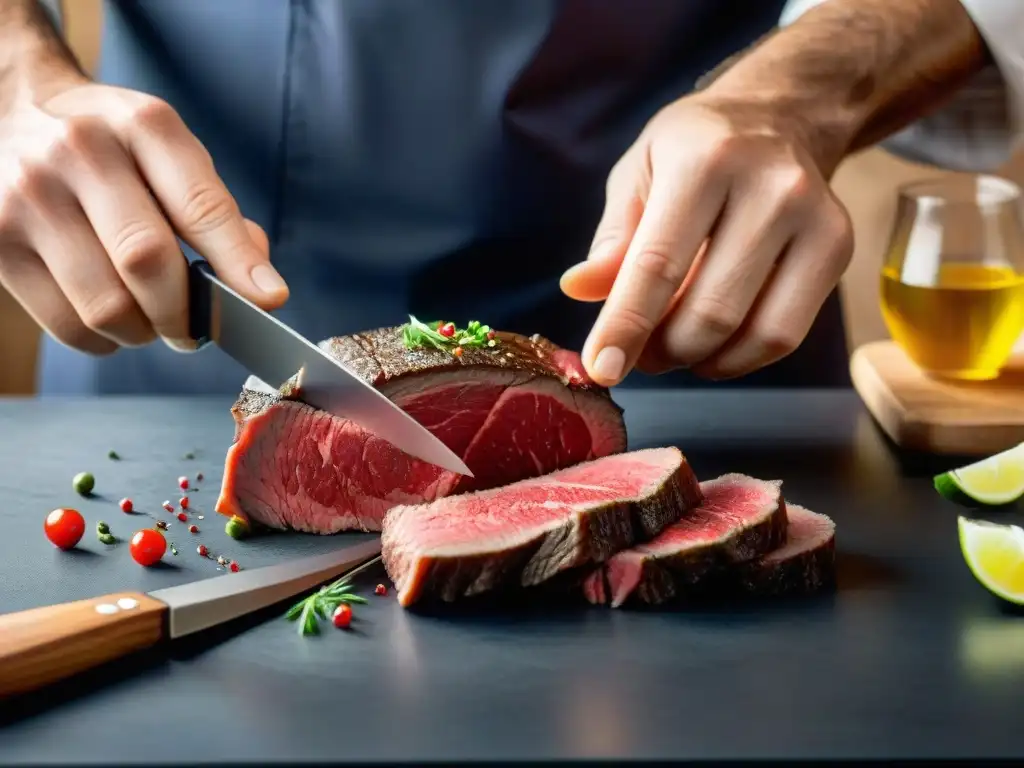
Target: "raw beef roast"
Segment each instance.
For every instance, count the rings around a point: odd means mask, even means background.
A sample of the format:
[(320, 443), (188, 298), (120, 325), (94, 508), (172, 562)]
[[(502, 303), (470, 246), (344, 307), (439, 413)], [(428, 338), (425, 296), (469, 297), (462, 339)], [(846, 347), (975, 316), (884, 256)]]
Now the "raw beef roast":
[(788, 526), (786, 544), (760, 559), (742, 565), (729, 575), (733, 584), (743, 592), (756, 595), (800, 594), (813, 592), (834, 586), (836, 578), (835, 547), (835, 524), (829, 517), (790, 503), (787, 507)]
[(495, 348), (466, 348), (461, 357), (433, 348), (407, 349), (400, 328), (386, 328), (324, 341), (319, 346), (377, 388), (435, 434), (465, 462), (476, 478), (463, 477), (413, 458), (350, 421), (321, 412), (302, 402), (292, 381), (278, 393), (249, 382), (232, 409), (236, 422), (235, 442), (229, 450), (217, 511), (275, 528), (325, 534), (348, 530), (380, 530), (385, 511), (398, 504), (415, 504), (466, 491), (489, 488), (546, 473), (625, 450), (626, 436), (622, 413), (608, 392), (587, 377), (577, 354), (560, 348), (546, 339), (499, 332)]
[(650, 604), (665, 602), (717, 571), (733, 564), (752, 560), (766, 554), (782, 545), (786, 536), (787, 514), (780, 481), (764, 481), (737, 474), (729, 474), (700, 484), (703, 500), (700, 506), (666, 529), (652, 540), (616, 554), (586, 578), (583, 587), (586, 598), (594, 604), (610, 603), (615, 608), (631, 597)]
[(406, 607), (427, 596), (450, 601), (504, 587), (534, 586), (558, 574), (604, 561), (618, 551), (654, 536), (701, 502), (700, 488), (686, 459), (677, 448), (654, 448), (610, 456), (539, 477), (493, 489), (444, 498), (429, 504), (393, 507), (385, 518), (382, 537), (383, 562), (399, 593), (399, 602)]

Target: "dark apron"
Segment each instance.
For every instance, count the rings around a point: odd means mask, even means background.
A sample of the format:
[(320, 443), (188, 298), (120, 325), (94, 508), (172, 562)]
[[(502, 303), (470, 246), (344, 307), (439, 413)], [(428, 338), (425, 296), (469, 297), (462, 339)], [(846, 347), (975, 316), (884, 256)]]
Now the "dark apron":
[[(106, 5), (101, 80), (168, 99), (206, 146), (245, 214), (268, 229), (274, 263), (290, 284), (293, 296), (280, 317), (312, 339), (401, 322), (409, 315), (479, 320), (505, 329), (545, 335), (560, 344), (580, 349), (599, 307), (566, 299), (557, 288), (560, 273), (585, 256), (602, 208), (606, 173), (658, 108), (690, 91), (696, 78), (774, 26), (783, 0), (433, 0), (421, 3), (397, 0), (109, 0)], [(181, 356), (157, 344), (96, 360), (46, 341), (41, 369), (42, 393), (234, 393), (247, 374), (215, 349)], [(740, 381), (715, 385), (835, 386), (848, 384), (846, 351), (838, 298), (831, 297), (804, 345), (790, 357)], [(695, 386), (702, 382), (679, 372), (658, 377), (630, 376), (630, 386)]]

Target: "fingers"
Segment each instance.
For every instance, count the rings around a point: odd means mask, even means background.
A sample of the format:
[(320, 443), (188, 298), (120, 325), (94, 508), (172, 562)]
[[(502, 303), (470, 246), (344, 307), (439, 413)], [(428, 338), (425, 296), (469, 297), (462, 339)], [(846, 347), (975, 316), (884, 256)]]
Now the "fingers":
[(606, 299), (613, 285), (631, 240), (641, 219), (650, 184), (650, 177), (644, 166), (637, 166), (636, 153), (631, 150), (611, 171), (606, 188), (606, 204), (594, 236), (587, 260), (572, 267), (563, 274), (560, 283), (561, 290), (569, 297), (579, 301), (594, 302)]
[(173, 345), (183, 345), (188, 337), (187, 301), (187, 264), (170, 225), (137, 174), (133, 161), (114, 135), (101, 124), (80, 128), (76, 136), (76, 151), (69, 154), (65, 175), (116, 272), (157, 334)]
[(807, 335), (821, 307), (838, 282), (850, 260), (853, 249), (852, 229), (846, 211), (832, 198), (818, 218), (817, 225), (796, 238), (779, 263), (750, 315), (737, 334), (717, 352), (693, 368), (694, 372), (703, 377), (715, 379), (733, 378), (747, 374), (783, 358), (795, 350)]
[(86, 327), (40, 258), (29, 248), (5, 243), (0, 261), (0, 283), (26, 310), (37, 324), (62, 344), (95, 355), (107, 355), (117, 350), (119, 345)]
[(811, 193), (812, 183), (799, 169), (786, 168), (762, 173), (735, 188), (710, 239), (708, 251), (699, 268), (692, 270), (692, 280), (676, 305), (651, 337), (644, 355), (643, 370), (656, 373), (672, 368), (693, 366), (719, 349), (740, 327), (788, 242), (806, 222), (816, 199)]
[(176, 230), (186, 242), (209, 261), (219, 277), (244, 296), (265, 309), (273, 309), (284, 303), (288, 296), (287, 285), (271, 265), (267, 249), (254, 241), (234, 199), (221, 181), (206, 150), (188, 130), (173, 109), (162, 101), (151, 99), (135, 110), (126, 131), (131, 151), (146, 181)]
[(174, 229), (211, 262), (223, 279), (263, 307), (274, 308), (287, 298), (287, 288), (270, 264), (266, 237), (257, 225), (244, 219), (217, 175), (207, 152), (168, 105), (147, 95), (104, 86), (85, 86), (68, 90), (41, 106), (23, 106), (6, 120), (0, 158), (0, 277), (33, 317), (59, 340), (89, 352), (105, 354), (117, 345), (133, 346), (148, 343), (158, 333), (173, 347), (187, 339), (187, 266)]
[(29, 244), (39, 256), (83, 325), (91, 331), (123, 346), (140, 346), (155, 338), (152, 325), (118, 274), (74, 195), (56, 178), (46, 177), (39, 181), (23, 186), (22, 211)]
[(714, 224), (725, 201), (726, 187), (722, 174), (690, 174), (683, 168), (677, 167), (662, 176), (655, 175), (644, 211), (607, 299), (583, 349), (583, 361), (591, 377), (604, 386), (616, 385), (633, 366), (652, 333), (664, 316), (693, 263), (699, 249)]

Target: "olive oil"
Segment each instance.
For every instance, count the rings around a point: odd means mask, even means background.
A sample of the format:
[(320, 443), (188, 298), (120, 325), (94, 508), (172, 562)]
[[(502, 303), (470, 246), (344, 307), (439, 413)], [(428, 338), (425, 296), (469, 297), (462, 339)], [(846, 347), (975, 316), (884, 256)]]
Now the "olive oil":
[(901, 282), (897, 268), (886, 266), (881, 273), (881, 306), (884, 319), (893, 338), (916, 364), (927, 372), (956, 379), (981, 380), (995, 378), (1008, 358), (1024, 326), (1024, 277), (1009, 267), (950, 261), (941, 265), (934, 286), (909, 285)]

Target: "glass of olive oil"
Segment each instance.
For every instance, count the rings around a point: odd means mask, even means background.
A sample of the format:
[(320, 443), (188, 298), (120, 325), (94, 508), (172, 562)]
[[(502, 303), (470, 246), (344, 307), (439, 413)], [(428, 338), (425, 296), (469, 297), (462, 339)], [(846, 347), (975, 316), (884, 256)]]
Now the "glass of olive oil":
[(1024, 327), (1024, 226), (1022, 220), (1020, 187), (1006, 179), (985, 175), (960, 175), (939, 180), (919, 182), (900, 187), (896, 215), (881, 276), (881, 306), (883, 317), (894, 340), (922, 370), (936, 377), (958, 380), (986, 380), (998, 377)]

